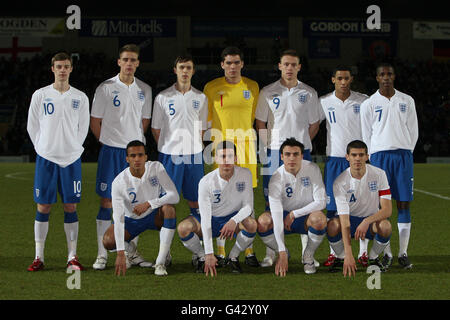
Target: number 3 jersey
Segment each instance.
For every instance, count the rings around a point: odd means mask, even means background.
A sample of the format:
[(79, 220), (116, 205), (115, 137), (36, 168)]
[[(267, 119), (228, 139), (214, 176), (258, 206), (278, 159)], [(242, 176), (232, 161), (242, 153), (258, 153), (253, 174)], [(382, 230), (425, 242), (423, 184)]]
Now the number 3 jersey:
[(366, 172), (362, 178), (358, 179), (353, 178), (349, 168), (342, 172), (336, 179), (333, 185), (333, 190), (335, 198), (338, 214), (350, 214), (351, 216), (362, 217), (366, 217), (374, 214), (379, 210), (380, 198), (391, 200), (390, 187), (385, 173), (382, 169), (366, 164)]
[(52, 84), (35, 91), (32, 97), (28, 113), (27, 128), (30, 138), (38, 155), (62, 167), (66, 167), (78, 159), (84, 151), (83, 144), (88, 132), (89, 126), (89, 101), (85, 93), (71, 86), (68, 91), (61, 93), (54, 88)]
[(145, 143), (145, 138), (142, 125), (142, 119), (151, 119), (152, 95), (152, 91), (151, 87), (139, 79), (135, 78), (132, 84), (128, 86), (121, 81), (118, 75), (101, 83), (96, 89), (92, 105), (91, 116), (95, 118), (102, 118), (102, 123), (99, 141), (104, 144), (112, 147), (121, 148), (125, 148), (130, 141), (137, 140)]
[[(124, 228), (124, 216), (134, 219), (142, 219), (156, 209), (166, 204), (176, 204), (179, 200), (179, 196), (175, 186), (161, 163), (157, 161), (147, 161), (145, 164), (145, 172), (141, 178), (135, 177), (131, 174), (129, 167), (117, 175), (112, 184), (112, 201), (113, 215), (115, 226), (115, 233), (117, 227), (119, 232), (123, 232)], [(148, 210), (140, 215), (136, 215), (133, 210), (136, 205), (147, 202), (151, 205)], [(121, 235), (116, 233), (116, 241), (119, 245), (117, 239), (124, 239), (123, 234)]]
[(319, 100), (321, 104), (320, 121), (326, 119), (327, 135), (326, 155), (333, 157), (345, 157), (347, 145), (352, 141), (357, 140), (362, 140), (360, 112), (361, 105), (368, 97), (367, 95), (352, 91), (350, 92), (350, 96), (344, 101), (336, 97), (335, 91), (331, 92), (331, 93), (321, 96)]

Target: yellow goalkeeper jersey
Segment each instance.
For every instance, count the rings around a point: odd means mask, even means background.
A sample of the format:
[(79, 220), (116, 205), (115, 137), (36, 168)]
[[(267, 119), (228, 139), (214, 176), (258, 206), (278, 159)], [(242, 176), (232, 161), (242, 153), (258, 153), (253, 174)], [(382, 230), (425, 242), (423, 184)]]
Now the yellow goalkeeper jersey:
[(211, 124), (211, 128), (218, 130), (222, 134), (221, 138), (217, 136), (213, 130), (212, 135), (212, 141), (218, 142), (225, 139), (234, 141), (237, 148), (238, 165), (249, 169), (252, 173), (253, 187), (257, 186), (256, 134), (253, 128), (253, 124), (255, 117), (255, 113), (259, 92), (259, 87), (257, 82), (242, 76), (241, 81), (236, 84), (231, 84), (226, 81), (224, 76), (211, 81), (205, 85), (204, 92), (208, 99), (208, 120)]

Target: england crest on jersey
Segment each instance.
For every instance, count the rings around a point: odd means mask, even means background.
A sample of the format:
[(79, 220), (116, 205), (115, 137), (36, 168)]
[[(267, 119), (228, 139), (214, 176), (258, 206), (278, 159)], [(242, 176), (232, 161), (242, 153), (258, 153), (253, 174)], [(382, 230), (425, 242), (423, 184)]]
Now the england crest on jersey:
[(405, 113), (407, 109), (407, 105), (403, 103), (400, 103), (399, 106), (399, 108), (402, 113)]
[(145, 99), (145, 95), (143, 91), (139, 91), (137, 92), (138, 98), (139, 100), (143, 101)]
[(360, 112), (360, 104), (353, 104), (353, 111), (355, 114), (359, 114)]
[(72, 103), (71, 104), (73, 109), (76, 110), (78, 109), (80, 104), (80, 100), (76, 99), (72, 99)]
[(376, 192), (378, 190), (377, 185), (377, 181), (372, 181), (368, 183), (369, 189), (372, 192)]
[(245, 182), (237, 182), (236, 184), (236, 188), (238, 192), (243, 192), (245, 189)]
[(196, 110), (198, 110), (200, 105), (200, 101), (196, 100), (193, 100), (192, 103), (192, 107)]
[(311, 185), (310, 178), (308, 177), (301, 177), (301, 181), (304, 187), (309, 187)]
[(307, 102), (307, 94), (298, 94), (298, 98), (299, 102), (303, 104)]
[(157, 186), (159, 183), (159, 181), (157, 177), (155, 176), (153, 176), (149, 178), (149, 180), (152, 186)]
[(243, 97), (247, 100), (249, 100), (251, 96), (251, 92), (248, 90), (243, 90)]

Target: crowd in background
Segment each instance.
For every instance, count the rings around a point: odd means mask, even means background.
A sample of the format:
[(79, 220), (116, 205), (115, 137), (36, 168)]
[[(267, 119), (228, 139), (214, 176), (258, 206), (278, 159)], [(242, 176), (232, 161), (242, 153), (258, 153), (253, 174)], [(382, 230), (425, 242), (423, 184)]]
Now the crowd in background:
[[(448, 76), (450, 72), (450, 63), (434, 60), (404, 60), (396, 58), (390, 61), (394, 66), (396, 74), (395, 88), (412, 96), (415, 100), (419, 124), (419, 138), (414, 153), (414, 162), (425, 162), (427, 157), (450, 157), (450, 90), (448, 84)], [(28, 109), (34, 91), (53, 82), (54, 78), (50, 68), (51, 55), (37, 55), (30, 59), (18, 59), (14, 62), (0, 57), (0, 104), (16, 104), (15, 116), (5, 135), (0, 137), (0, 155), (29, 155), (32, 161), (36, 156), (26, 129)], [(103, 53), (80, 53), (78, 58), (74, 62), (74, 70), (70, 77), (70, 84), (86, 93), (92, 103), (96, 87), (103, 81), (114, 76), (119, 72), (116, 60), (107, 58)], [(301, 57), (302, 69), (299, 75), (299, 79), (317, 90), (319, 96), (334, 90), (331, 80), (331, 69), (310, 66), (306, 57)], [(351, 89), (370, 95), (379, 88), (375, 78), (376, 61), (369, 59), (361, 59), (355, 63), (354, 82)], [(136, 76), (150, 85), (153, 90), (153, 98), (161, 91), (174, 83), (176, 79), (171, 66), (167, 66), (167, 72), (154, 71), (138, 68)], [(279, 79), (280, 74), (275, 66), (270, 70), (243, 70), (243, 75), (258, 82), (260, 89), (266, 85)], [(224, 74), (218, 65), (216, 70), (197, 70), (192, 80), (192, 85), (201, 91), (208, 81)], [(85, 150), (81, 160), (93, 162), (97, 161), (99, 144), (90, 132), (84, 144)], [(326, 124), (322, 122), (319, 133), (313, 141), (313, 155), (324, 155), (326, 144)], [(156, 145), (149, 130), (146, 135), (151, 158), (156, 154)]]

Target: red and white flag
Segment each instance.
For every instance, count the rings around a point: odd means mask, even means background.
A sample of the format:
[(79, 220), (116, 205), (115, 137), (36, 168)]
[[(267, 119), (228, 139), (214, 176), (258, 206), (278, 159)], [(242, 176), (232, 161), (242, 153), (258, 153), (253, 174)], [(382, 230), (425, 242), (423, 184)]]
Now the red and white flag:
[(0, 57), (4, 57), (7, 59), (12, 59), (12, 61), (16, 61), (19, 58), (31, 58), (36, 54), (40, 54), (42, 51), (42, 37), (18, 37), (0, 37)]

